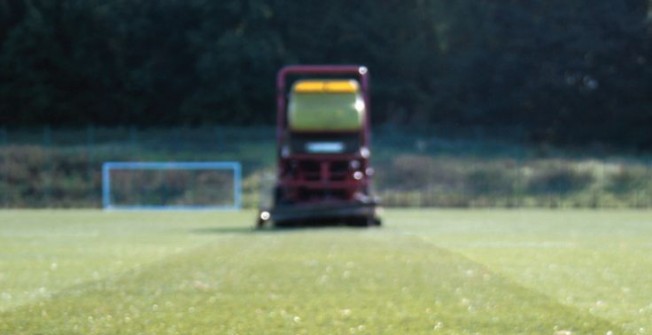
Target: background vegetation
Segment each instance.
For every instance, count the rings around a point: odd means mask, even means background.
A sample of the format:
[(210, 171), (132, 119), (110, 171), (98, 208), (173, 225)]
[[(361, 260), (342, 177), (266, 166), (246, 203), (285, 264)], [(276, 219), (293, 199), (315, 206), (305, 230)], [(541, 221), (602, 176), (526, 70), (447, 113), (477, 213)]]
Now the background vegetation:
[[(615, 154), (599, 150), (587, 151), (560, 150), (544, 146), (525, 145), (517, 138), (471, 133), (456, 129), (428, 127), (424, 129), (379, 126), (374, 130), (372, 159), (376, 171), (375, 184), (384, 206), (437, 207), (517, 207), (652, 208), (652, 160), (650, 155)], [(244, 169), (243, 198), (245, 207), (253, 208), (269, 203), (275, 170), (274, 127), (212, 127), (190, 128), (99, 128), (63, 129), (47, 128), (6, 131), (0, 138), (0, 207), (101, 207), (101, 163), (108, 161), (240, 161)], [(162, 201), (169, 205), (184, 203), (192, 198), (195, 205), (207, 201), (224, 204), (226, 198), (231, 198), (231, 181), (223, 182), (222, 187), (206, 186), (207, 181), (200, 181), (201, 175), (148, 174), (150, 178), (131, 178), (132, 187), (122, 188), (123, 204), (128, 205), (152, 196), (145, 204), (154, 205)], [(201, 194), (209, 188), (211, 194)]]
[(342, 1), (227, 0), (221, 1), (187, 0), (140, 1), (122, 0), (0, 0), (0, 123), (9, 126), (53, 126), (178, 125), (273, 124), (273, 86), (276, 69), (287, 63), (361, 63), (369, 66), (373, 77), (374, 123), (492, 126), (524, 134), (524, 140), (568, 145), (600, 143), (604, 145), (648, 150), (652, 148), (652, 66), (652, 12), (649, 0), (562, 0), (504, 1), (476, 0)]

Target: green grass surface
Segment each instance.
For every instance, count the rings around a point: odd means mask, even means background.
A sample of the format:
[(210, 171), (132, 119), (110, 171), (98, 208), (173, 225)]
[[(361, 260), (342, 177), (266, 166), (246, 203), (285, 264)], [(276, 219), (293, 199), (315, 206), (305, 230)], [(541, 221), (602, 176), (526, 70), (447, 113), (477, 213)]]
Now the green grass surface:
[(385, 227), (378, 229), (331, 228), (251, 231), (254, 212), (226, 213), (109, 213), (86, 211), (0, 211), (0, 334), (569, 334), (651, 334), (652, 326), (652, 213), (648, 211), (620, 211), (392, 210), (385, 213)]

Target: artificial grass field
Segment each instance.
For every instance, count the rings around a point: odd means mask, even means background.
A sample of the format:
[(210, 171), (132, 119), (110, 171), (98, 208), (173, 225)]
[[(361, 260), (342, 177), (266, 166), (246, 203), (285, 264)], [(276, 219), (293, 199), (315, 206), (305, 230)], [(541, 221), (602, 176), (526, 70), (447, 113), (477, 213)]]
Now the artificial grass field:
[(0, 211), (0, 334), (571, 334), (652, 334), (652, 211), (425, 210), (389, 210), (383, 215), (385, 227), (379, 229), (331, 228), (251, 231), (255, 212), (209, 213), (106, 213), (99, 211), (11, 211)]

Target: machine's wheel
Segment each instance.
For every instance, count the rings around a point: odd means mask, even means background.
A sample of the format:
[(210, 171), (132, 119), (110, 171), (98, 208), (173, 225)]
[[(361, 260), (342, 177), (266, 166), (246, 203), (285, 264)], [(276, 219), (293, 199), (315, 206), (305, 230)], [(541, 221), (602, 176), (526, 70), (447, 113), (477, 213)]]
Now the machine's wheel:
[(265, 224), (271, 219), (271, 215), (270, 211), (265, 209), (261, 209), (258, 214), (258, 216), (256, 222), (256, 229), (260, 229), (264, 228)]
[(296, 226), (297, 225), (295, 221), (281, 220), (283, 221), (275, 221), (274, 223), (274, 227), (280, 229), (288, 229)]
[(264, 228), (265, 223), (266, 222), (259, 217), (261, 216), (259, 216), (256, 222), (255, 228), (257, 229), (261, 229)]
[(347, 220), (347, 222), (350, 226), (361, 227), (368, 227), (377, 226), (376, 221), (374, 217), (361, 216), (359, 217), (352, 217)]

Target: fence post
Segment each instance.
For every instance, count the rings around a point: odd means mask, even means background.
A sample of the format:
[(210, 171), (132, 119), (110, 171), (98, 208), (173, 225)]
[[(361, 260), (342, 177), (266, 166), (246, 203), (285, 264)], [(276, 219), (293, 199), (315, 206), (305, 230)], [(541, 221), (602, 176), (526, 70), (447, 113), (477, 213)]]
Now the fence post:
[(47, 162), (46, 164), (43, 183), (44, 183), (44, 203), (45, 207), (50, 207), (51, 191), (51, 187), (53, 170), (52, 151), (51, 147), (52, 143), (52, 131), (49, 125), (45, 125), (43, 131), (43, 145), (46, 152)]
[(136, 127), (132, 126), (129, 129), (129, 140), (132, 153), (133, 154), (137, 153), (138, 139), (138, 131)]
[(225, 146), (224, 145), (225, 140), (224, 139), (224, 132), (222, 127), (218, 126), (215, 127), (216, 135), (216, 146), (220, 154), (224, 152), (223, 150)]
[(94, 126), (92, 124), (88, 124), (86, 131), (86, 139), (87, 144), (86, 148), (87, 156), (87, 172), (89, 187), (89, 198), (90, 204), (95, 203), (96, 195), (95, 189), (93, 184), (94, 166), (94, 158), (95, 132)]
[(5, 127), (0, 128), (0, 147), (6, 151), (4, 154), (5, 157), (2, 161), (2, 165), (3, 169), (0, 172), (2, 175), (2, 187), (3, 203), (3, 207), (8, 208), (9, 206), (9, 199), (8, 172), (9, 174), (8, 167), (9, 154), (7, 150), (8, 145), (8, 133)]
[(517, 206), (515, 207), (521, 208), (525, 206), (525, 205), (526, 183), (525, 173), (524, 173), (526, 165), (525, 159), (522, 157), (518, 157), (516, 165), (517, 172), (517, 176), (516, 183), (517, 183), (515, 191), (516, 193), (516, 202)]
[[(645, 203), (644, 208), (648, 209), (652, 207), (652, 196), (651, 191), (652, 185), (650, 185), (650, 181), (648, 181), (648, 184), (644, 191)], [(651, 160), (647, 162), (646, 166), (647, 170), (647, 174), (648, 176), (652, 176), (652, 160)]]

